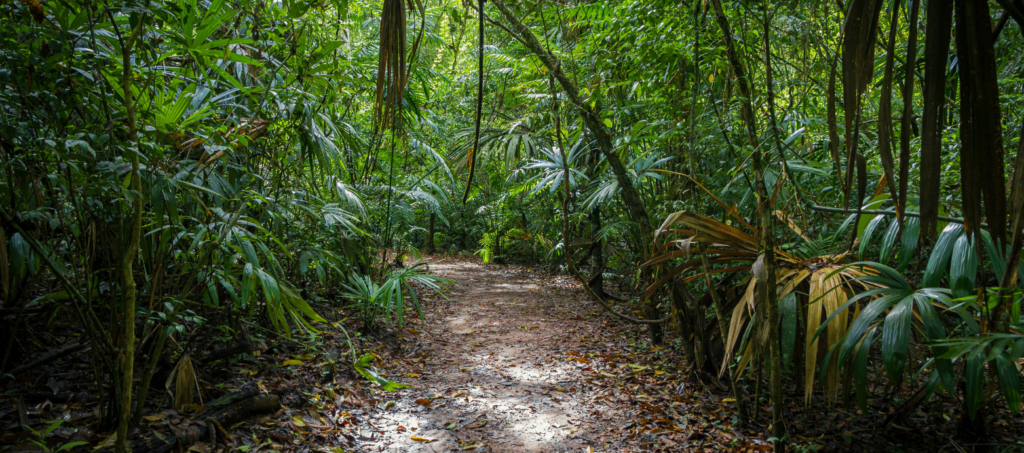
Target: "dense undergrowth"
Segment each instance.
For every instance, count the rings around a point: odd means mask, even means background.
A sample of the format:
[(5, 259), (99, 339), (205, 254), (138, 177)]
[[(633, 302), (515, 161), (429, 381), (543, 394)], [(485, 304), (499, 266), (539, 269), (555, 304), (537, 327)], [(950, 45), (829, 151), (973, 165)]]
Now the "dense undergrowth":
[[(787, 404), (824, 408), (824, 414), (886, 413), (877, 429), (898, 428), (907, 417), (955, 427), (955, 441), (977, 451), (1020, 448), (991, 433), (1008, 420), (1019, 423), (1024, 345), (1020, 256), (1024, 243), (1024, 68), (1024, 5), (1018, 0), (850, 0), (844, 3), (734, 1), (508, 2), (166, 0), (103, 2), (17, 0), (0, 10), (0, 315), (1, 379), (9, 399), (6, 445), (68, 437), (46, 417), (29, 418), (27, 400), (88, 407), (91, 429), (122, 451), (155, 409), (190, 413), (214, 395), (229, 398), (193, 418), (212, 417), (243, 393), (255, 407), (268, 402), (266, 390), (232, 384), (237, 393), (214, 390), (225, 383), (207, 364), (222, 360), (260, 361), (260, 350), (298, 357), (332, 355), (324, 366), (388, 390), (401, 385), (373, 372), (371, 342), (423, 318), (420, 301), (452, 283), (427, 271), (420, 254), (476, 254), (484, 263), (531, 263), (568, 273), (601, 309), (622, 323), (644, 326), (650, 343), (674, 347), (689, 381), (729, 388), (734, 428), (756, 432), (782, 450), (787, 442)], [(60, 392), (62, 375), (85, 384), (85, 396)], [(755, 417), (762, 407), (773, 412), (770, 424)]]

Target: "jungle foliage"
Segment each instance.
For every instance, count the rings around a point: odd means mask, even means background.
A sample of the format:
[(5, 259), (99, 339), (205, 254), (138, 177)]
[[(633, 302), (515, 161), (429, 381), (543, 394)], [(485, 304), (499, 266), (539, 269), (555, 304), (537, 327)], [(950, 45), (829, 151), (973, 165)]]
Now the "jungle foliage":
[[(362, 321), (361, 334), (371, 335), (420, 315), (416, 291), (440, 292), (447, 283), (416, 263), (421, 253), (477, 253), (485, 262), (526, 261), (561, 267), (577, 279), (595, 302), (624, 322), (646, 324), (653, 342), (674, 341), (686, 354), (693, 379), (729, 381), (740, 423), (751, 423), (743, 384), (767, 379), (771, 391), (772, 435), (778, 449), (785, 443), (784, 400), (796, 397), (806, 404), (865, 404), (870, 378), (890, 392), (912, 385), (922, 396), (899, 409), (907, 412), (935, 393), (957, 398), (964, 433), (979, 439), (992, 412), (1021, 409), (1024, 187), (1024, 5), (1020, 0), (669, 1), (367, 1), (132, 0), (121, 2), (11, 0), (0, 10), (0, 239), (0, 303), (10, 331), (3, 335), (3, 373), (37, 352), (17, 332), (67, 321), (88, 341), (104, 425), (118, 428), (120, 445), (140, 418), (162, 355), (175, 357), (177, 373), (191, 373), (190, 356), (212, 336), (225, 340), (316, 337), (319, 326), (348, 313)], [(783, 395), (782, 378), (798, 379), (803, 395)], [(610, 298), (612, 281), (629, 301)], [(364, 376), (368, 361), (352, 361)]]

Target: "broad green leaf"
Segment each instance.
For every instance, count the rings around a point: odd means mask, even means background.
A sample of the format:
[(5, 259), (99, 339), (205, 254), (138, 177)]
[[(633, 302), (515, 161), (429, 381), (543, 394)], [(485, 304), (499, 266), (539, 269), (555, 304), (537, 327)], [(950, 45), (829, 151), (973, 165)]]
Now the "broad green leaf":
[(978, 260), (976, 249), (969, 239), (967, 235), (961, 235), (956, 241), (952, 252), (950, 266), (950, 280), (954, 298), (967, 297), (974, 293), (975, 282), (977, 271)]
[(877, 328), (871, 328), (864, 336), (862, 341), (858, 344), (853, 365), (853, 369), (856, 392), (859, 404), (863, 410), (867, 410), (867, 362)]
[(879, 258), (879, 262), (886, 264), (890, 261), (895, 244), (899, 231), (899, 223), (894, 220), (889, 222), (890, 223), (883, 238)]
[(866, 260), (866, 251), (874, 233), (878, 226), (885, 220), (885, 216), (880, 214), (875, 216), (862, 231), (862, 235), (860, 237), (860, 242), (858, 255), (862, 258)]
[(984, 384), (985, 379), (983, 361), (977, 358), (970, 358), (966, 360), (966, 364), (964, 377), (966, 384), (965, 400), (968, 410), (968, 414), (971, 420), (976, 418), (978, 409), (983, 401), (984, 397)]
[(922, 283), (924, 287), (939, 287), (942, 279), (945, 275), (950, 256), (952, 255), (955, 242), (963, 232), (963, 226), (959, 224), (951, 223), (941, 232), (931, 254), (924, 275)]
[(882, 346), (882, 358), (886, 371), (892, 382), (899, 382), (902, 378), (903, 371), (909, 351), (910, 334), (912, 327), (911, 323), (914, 303), (914, 295), (904, 297), (894, 305), (887, 316), (883, 327)]
[(897, 269), (901, 272), (905, 271), (911, 261), (918, 242), (920, 231), (920, 219), (916, 217), (908, 217), (905, 221), (903, 234), (900, 241), (899, 262)]

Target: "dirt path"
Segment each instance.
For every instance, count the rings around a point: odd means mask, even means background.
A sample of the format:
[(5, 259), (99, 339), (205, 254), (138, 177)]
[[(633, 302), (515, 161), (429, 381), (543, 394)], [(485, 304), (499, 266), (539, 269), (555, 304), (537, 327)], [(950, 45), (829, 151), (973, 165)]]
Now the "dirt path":
[(380, 433), (379, 450), (399, 452), (435, 452), (468, 450), (502, 452), (538, 452), (577, 451), (605, 446), (610, 440), (601, 436), (607, 424), (626, 425), (634, 415), (600, 398), (609, 394), (592, 381), (592, 376), (616, 376), (615, 371), (597, 374), (597, 355), (606, 354), (611, 345), (602, 343), (603, 320), (584, 318), (594, 307), (585, 303), (580, 292), (573, 290), (567, 280), (542, 277), (522, 269), (449, 259), (431, 266), (431, 272), (455, 280), (449, 302), (439, 298), (425, 304), (425, 324), (409, 329), (417, 337), (402, 350), (403, 368), (389, 371), (392, 378), (414, 385), (417, 389), (393, 394), (374, 422)]

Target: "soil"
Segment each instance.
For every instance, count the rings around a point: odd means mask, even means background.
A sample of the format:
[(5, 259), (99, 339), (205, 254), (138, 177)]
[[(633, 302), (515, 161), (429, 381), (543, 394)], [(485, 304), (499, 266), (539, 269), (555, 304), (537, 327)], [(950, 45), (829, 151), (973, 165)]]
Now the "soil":
[[(188, 451), (369, 452), (545, 452), (770, 451), (767, 436), (771, 404), (764, 392), (752, 411), (756, 419), (744, 428), (737, 427), (733, 396), (726, 385), (711, 375), (692, 376), (672, 327), (667, 329), (665, 345), (651, 345), (644, 329), (611, 318), (589, 299), (574, 280), (536, 267), (484, 264), (469, 257), (431, 256), (430, 271), (453, 281), (445, 298), (419, 290), (423, 320), (413, 318), (401, 328), (354, 337), (358, 320), (341, 305), (320, 307), (331, 322), (319, 325), (317, 336), (267, 339), (260, 351), (210, 363), (197, 362), (201, 393), (196, 402), (211, 401), (250, 384), (280, 397), (281, 408), (229, 426), (217, 440), (196, 442)], [(977, 446), (959, 439), (956, 430), (961, 396), (936, 395), (895, 423), (889, 419), (921, 384), (920, 380), (890, 390), (880, 364), (870, 370), (871, 390), (867, 410), (815, 397), (804, 406), (802, 385), (784, 380), (786, 429), (794, 451), (972, 451)], [(81, 351), (6, 380), (8, 398), (0, 399), (0, 451), (40, 451), (23, 425), (42, 430), (58, 419), (67, 421), (45, 439), (53, 449), (73, 440), (90, 443), (89, 448), (112, 445), (112, 428), (100, 425), (87, 353)], [(165, 391), (153, 391), (133, 438), (160, 438), (194, 422), (204, 409), (194, 404), (175, 412)], [(998, 405), (989, 417), (986, 444), (997, 446), (990, 451), (1021, 451), (1024, 447), (1024, 417)], [(349, 359), (372, 357), (371, 370), (413, 388), (387, 391), (356, 372)], [(742, 382), (746, 401), (753, 403), (757, 386), (749, 373)], [(232, 344), (222, 341), (188, 350), (197, 357)], [(63, 349), (80, 338), (51, 336), (53, 350)], [(640, 316), (636, 306), (618, 302), (617, 309)]]
[[(433, 273), (455, 281), (447, 300), (435, 299), (425, 305), (425, 323), (408, 330), (419, 335), (403, 349), (405, 364), (394, 378), (416, 386), (414, 391), (403, 391), (385, 404), (374, 423), (383, 433), (377, 447), (390, 452), (433, 452), (467, 450), (503, 452), (609, 451), (618, 450), (654, 437), (608, 435), (628, 426), (640, 428), (642, 406), (622, 405), (622, 401), (645, 393), (645, 370), (651, 380), (663, 381), (674, 373), (649, 366), (619, 367), (616, 358), (629, 357), (624, 344), (604, 318), (594, 317), (596, 308), (570, 280), (523, 268), (482, 264), (448, 258), (429, 267)], [(679, 429), (664, 410), (647, 403), (660, 411), (665, 431)], [(665, 436), (657, 445), (666, 448), (676, 443)], [(634, 383), (620, 388), (623, 380)]]

